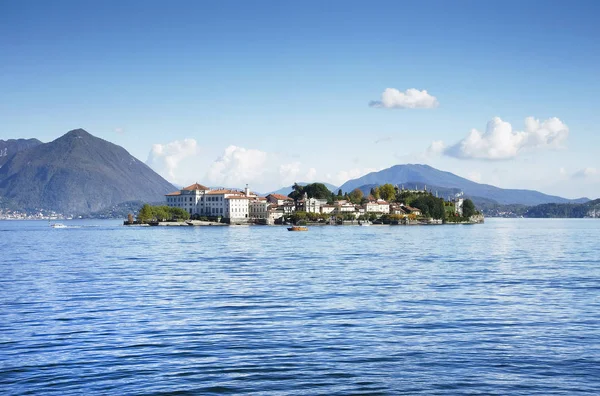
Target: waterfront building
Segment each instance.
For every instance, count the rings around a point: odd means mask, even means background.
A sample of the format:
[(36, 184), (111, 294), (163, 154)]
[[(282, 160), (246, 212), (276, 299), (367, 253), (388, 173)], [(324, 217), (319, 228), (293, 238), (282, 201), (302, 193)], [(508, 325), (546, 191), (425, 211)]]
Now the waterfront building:
[(266, 196), (266, 198), (269, 203), (278, 205), (276, 206), (281, 206), (286, 204), (293, 203), (293, 199), (284, 195), (280, 194), (270, 194)]
[(365, 203), (364, 208), (366, 213), (379, 213), (388, 214), (390, 211), (390, 207), (389, 203), (384, 200), (380, 199), (378, 199), (378, 200)]
[(258, 197), (249, 190), (248, 186), (242, 191), (227, 189), (211, 189), (200, 184), (196, 183), (175, 192), (170, 193), (165, 196), (167, 205), (171, 207), (178, 207), (187, 211), (190, 215), (194, 215), (212, 217), (223, 217), (227, 219), (231, 222), (244, 222), (248, 221), (249, 215), (249, 201)]

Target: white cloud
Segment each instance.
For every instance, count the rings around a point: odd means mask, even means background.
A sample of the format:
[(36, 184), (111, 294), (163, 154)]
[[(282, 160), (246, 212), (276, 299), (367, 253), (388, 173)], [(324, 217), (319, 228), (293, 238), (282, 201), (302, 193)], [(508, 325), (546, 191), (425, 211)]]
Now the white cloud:
[(176, 140), (166, 144), (154, 144), (145, 163), (166, 179), (172, 182), (181, 182), (179, 175), (176, 175), (176, 171), (181, 161), (188, 157), (196, 155), (198, 151), (197, 143), (195, 139), (186, 139), (182, 140)]
[(437, 141), (433, 141), (426, 151), (426, 155), (439, 155), (443, 153), (446, 148), (445, 143), (441, 140), (435, 140)]
[(380, 101), (371, 101), (369, 107), (384, 108), (409, 109), (416, 109), (420, 108), (425, 109), (436, 108), (439, 104), (437, 98), (431, 95), (425, 90), (420, 91), (413, 88), (407, 89), (404, 93), (394, 88), (388, 88), (382, 93)]
[(496, 117), (487, 123), (485, 134), (473, 129), (468, 136), (454, 145), (444, 150), (444, 154), (454, 157), (464, 159), (503, 160), (516, 157), (523, 149), (550, 148), (560, 148), (569, 135), (569, 129), (559, 118), (551, 118), (542, 122), (532, 117), (525, 118), (525, 131), (514, 131), (511, 124)]
[(563, 167), (562, 166), (559, 170), (559, 174), (562, 176), (565, 176), (567, 174), (567, 170)]
[(573, 174), (573, 178), (587, 178), (595, 176), (598, 174), (598, 170), (595, 168), (591, 167), (587, 167), (578, 171)]
[(208, 170), (207, 175), (208, 182), (213, 185), (217, 185), (231, 187), (239, 186), (256, 180), (264, 173), (268, 155), (266, 152), (254, 149), (248, 149), (232, 145), (229, 145), (221, 156), (215, 160)]
[(282, 164), (279, 167), (280, 181), (285, 185), (292, 184), (297, 181), (297, 177), (301, 170), (301, 162), (292, 162), (294, 163)]
[(315, 168), (310, 168), (307, 172), (305, 176), (305, 181), (307, 182), (311, 182), (315, 181), (316, 176), (317, 172)]

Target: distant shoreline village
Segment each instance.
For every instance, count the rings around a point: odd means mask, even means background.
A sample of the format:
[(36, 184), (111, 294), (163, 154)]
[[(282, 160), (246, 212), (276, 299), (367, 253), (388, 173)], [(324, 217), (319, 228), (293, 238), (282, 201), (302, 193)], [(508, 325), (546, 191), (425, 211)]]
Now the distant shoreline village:
[[(234, 225), (257, 224), (266, 225), (289, 224), (331, 225), (348, 224), (362, 225), (377, 224), (390, 224), (397, 225), (459, 223), (482, 223), (485, 219), (474, 208), (469, 200), (472, 210), (467, 214), (463, 213), (465, 206), (465, 199), (460, 194), (448, 201), (435, 197), (425, 186), (423, 190), (409, 190), (388, 184), (371, 190), (371, 194), (365, 198), (358, 188), (349, 194), (342, 195), (340, 190), (336, 196), (319, 183), (305, 186), (294, 185), (294, 191), (288, 196), (273, 193), (263, 197), (251, 191), (247, 184), (244, 190), (210, 188), (198, 183), (189, 186), (165, 195), (165, 206), (152, 208), (147, 205), (141, 209), (136, 222), (131, 215), (124, 225), (148, 224), (153, 225)], [(381, 192), (388, 200), (381, 198), (379, 188)], [(414, 202), (413, 207), (404, 201)], [(311, 195), (311, 189), (319, 192)], [(321, 198), (310, 197), (317, 194)]]

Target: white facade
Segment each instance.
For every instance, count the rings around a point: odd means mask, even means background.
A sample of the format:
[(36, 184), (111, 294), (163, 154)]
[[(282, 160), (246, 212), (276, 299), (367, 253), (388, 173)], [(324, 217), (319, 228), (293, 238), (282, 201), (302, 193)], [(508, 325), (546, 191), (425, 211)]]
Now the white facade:
[(378, 201), (367, 202), (365, 205), (365, 211), (368, 213), (378, 213), (389, 214), (390, 208), (390, 207), (389, 203), (383, 200), (376, 200)]
[(270, 204), (265, 198), (259, 198), (254, 200), (249, 200), (249, 217), (253, 219), (266, 219), (269, 217), (269, 213), (268, 208)]
[(211, 217), (222, 217), (231, 219), (235, 221), (246, 220), (249, 218), (249, 199), (256, 198), (255, 194), (251, 193), (247, 186), (244, 192), (232, 190), (218, 189), (212, 190), (197, 183), (178, 191), (166, 195), (166, 204), (171, 207), (178, 207), (184, 209), (191, 215), (197, 215)]

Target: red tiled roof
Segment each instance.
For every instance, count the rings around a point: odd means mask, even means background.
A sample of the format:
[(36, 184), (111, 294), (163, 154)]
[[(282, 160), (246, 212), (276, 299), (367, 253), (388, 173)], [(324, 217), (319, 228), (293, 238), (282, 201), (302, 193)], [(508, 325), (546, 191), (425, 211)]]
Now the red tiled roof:
[(270, 194), (266, 197), (272, 197), (278, 200), (293, 200), (293, 199), (287, 196), (280, 194)]
[(202, 190), (207, 191), (205, 190), (210, 190), (209, 188), (202, 185), (198, 183), (196, 183), (184, 188), (183, 189), (183, 190), (190, 191), (198, 190)]
[(166, 196), (176, 196), (181, 195), (180, 191), (177, 191), (175, 192), (170, 193), (164, 195)]

